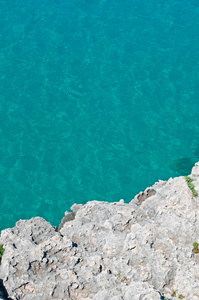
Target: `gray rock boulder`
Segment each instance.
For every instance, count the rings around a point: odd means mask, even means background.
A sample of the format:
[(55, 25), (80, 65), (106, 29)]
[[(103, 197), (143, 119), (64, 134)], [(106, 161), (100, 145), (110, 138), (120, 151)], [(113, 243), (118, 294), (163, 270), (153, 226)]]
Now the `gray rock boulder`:
[[(199, 300), (199, 252), (193, 250), (193, 242), (199, 242), (199, 228), (198, 203), (199, 197), (194, 197), (183, 176), (165, 181), (159, 181), (151, 187), (140, 193), (127, 205), (123, 200), (113, 203), (91, 201), (84, 205), (72, 205), (72, 213), (66, 212), (58, 231), (46, 221), (39, 217), (28, 220), (19, 220), (14, 228), (3, 230), (0, 237), (0, 241), (4, 246), (5, 250), (0, 268), (0, 276), (3, 285), (2, 300), (7, 298), (18, 300), (56, 299), (87, 300), (142, 300), (179, 299), (183, 297), (188, 300)], [(199, 163), (194, 166), (191, 175), (195, 188), (199, 193)]]

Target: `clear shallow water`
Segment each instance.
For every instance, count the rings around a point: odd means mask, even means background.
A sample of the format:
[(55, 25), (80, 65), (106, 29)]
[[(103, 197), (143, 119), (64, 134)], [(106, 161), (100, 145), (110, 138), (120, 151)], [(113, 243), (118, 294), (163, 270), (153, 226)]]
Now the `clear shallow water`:
[(187, 1), (137, 0), (100, 0), (43, 1), (39, 0), (0, 0), (0, 198), (0, 228), (12, 227), (19, 218), (28, 218), (39, 215), (44, 217), (54, 225), (58, 225), (64, 213), (74, 203), (83, 203), (93, 199), (112, 201), (117, 201), (122, 198), (128, 203), (137, 193), (158, 180), (190, 173), (192, 165), (199, 160), (199, 63), (199, 12), (198, 1), (194, 0)]

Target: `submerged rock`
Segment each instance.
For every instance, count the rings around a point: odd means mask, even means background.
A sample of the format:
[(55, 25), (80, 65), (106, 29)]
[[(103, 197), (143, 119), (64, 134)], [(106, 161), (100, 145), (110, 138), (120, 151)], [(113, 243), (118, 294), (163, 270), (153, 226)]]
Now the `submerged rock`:
[[(159, 181), (144, 192), (139, 194), (128, 204), (123, 201), (112, 203), (91, 201), (84, 205), (72, 205), (72, 213), (66, 213), (59, 228), (59, 232), (49, 223), (40, 217), (19, 221), (14, 228), (3, 230), (1, 234), (0, 241), (4, 246), (5, 250), (0, 268), (0, 277), (2, 281), (2, 295), (0, 292), (0, 299), (8, 299), (40, 300), (58, 299), (87, 300), (91, 299), (100, 300), (146, 300), (175, 299), (179, 297), (189, 300), (199, 300), (199, 254), (193, 251), (193, 242), (199, 242), (199, 234), (198, 197), (194, 197), (183, 176), (165, 181)], [(199, 192), (199, 163), (193, 168), (191, 176), (194, 180), (195, 189)]]

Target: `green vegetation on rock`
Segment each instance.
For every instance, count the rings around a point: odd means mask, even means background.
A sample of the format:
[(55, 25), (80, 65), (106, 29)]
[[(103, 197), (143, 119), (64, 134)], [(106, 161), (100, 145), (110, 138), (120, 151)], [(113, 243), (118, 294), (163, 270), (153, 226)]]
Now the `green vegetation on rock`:
[(199, 243), (194, 242), (193, 245), (194, 249), (193, 247), (193, 252), (195, 253), (199, 253), (198, 244)]
[(0, 263), (1, 265), (1, 261), (4, 251), (6, 250), (3, 248), (3, 244), (0, 244)]
[(195, 189), (195, 187), (193, 183), (192, 183), (194, 180), (188, 176), (185, 176), (185, 179), (188, 185), (188, 186), (192, 192), (193, 196), (196, 197), (198, 196), (198, 193)]

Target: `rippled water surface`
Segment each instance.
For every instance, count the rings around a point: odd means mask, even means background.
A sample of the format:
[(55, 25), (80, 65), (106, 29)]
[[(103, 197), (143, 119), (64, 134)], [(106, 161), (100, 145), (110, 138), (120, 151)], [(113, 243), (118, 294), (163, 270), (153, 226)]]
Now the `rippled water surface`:
[(39, 215), (44, 217), (54, 225), (58, 225), (64, 213), (74, 203), (84, 203), (93, 199), (112, 201), (117, 201), (122, 198), (128, 203), (137, 193), (158, 180), (190, 173), (192, 165), (199, 160), (199, 8), (197, 0), (182, 1), (144, 0), (69, 0), (0, 0), (0, 198), (0, 229), (13, 226), (19, 218), (28, 218)]

